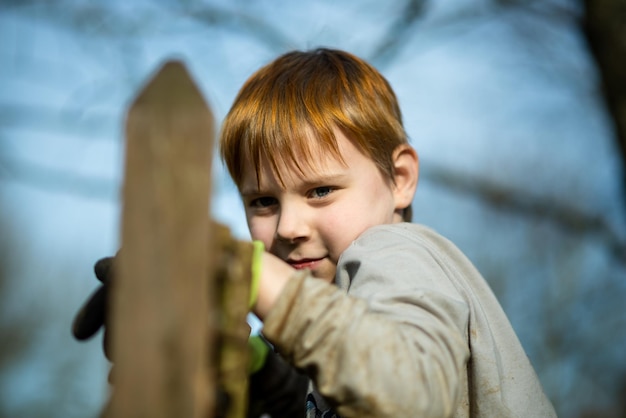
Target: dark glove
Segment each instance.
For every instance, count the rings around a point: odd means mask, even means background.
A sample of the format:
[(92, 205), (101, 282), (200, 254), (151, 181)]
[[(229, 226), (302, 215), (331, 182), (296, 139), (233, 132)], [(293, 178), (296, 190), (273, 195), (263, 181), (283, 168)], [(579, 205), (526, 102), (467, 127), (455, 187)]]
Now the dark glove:
[(115, 257), (107, 257), (98, 260), (94, 266), (94, 270), (96, 277), (102, 284), (88, 299), (79, 310), (74, 319), (72, 326), (72, 333), (76, 339), (82, 341), (90, 338), (97, 333), (100, 327), (104, 327), (104, 333), (103, 344), (105, 355), (110, 359), (109, 354), (106, 322), (109, 308), (109, 299), (108, 295), (114, 274), (113, 268)]

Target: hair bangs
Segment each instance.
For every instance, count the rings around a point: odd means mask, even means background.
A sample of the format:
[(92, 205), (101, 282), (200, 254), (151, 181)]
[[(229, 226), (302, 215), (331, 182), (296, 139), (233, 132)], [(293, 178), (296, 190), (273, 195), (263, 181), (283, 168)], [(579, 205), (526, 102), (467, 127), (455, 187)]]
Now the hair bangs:
[[(268, 80), (270, 74), (263, 74), (263, 68), (249, 85), (244, 86), (223, 126), (221, 147), (222, 155), (237, 186), (243, 181), (243, 168), (240, 163), (246, 160), (252, 167), (259, 182), (262, 162), (266, 163), (280, 182), (284, 185), (284, 178), (281, 173), (285, 168), (294, 169), (303, 174), (310, 170), (316, 171), (320, 155), (331, 154), (343, 162), (333, 130), (340, 125), (335, 118), (328, 118), (329, 108), (337, 108), (337, 102), (333, 99), (327, 83), (310, 82), (305, 76), (299, 80), (279, 75), (273, 80)], [(342, 113), (336, 109), (335, 114)]]
[(259, 183), (263, 164), (267, 164), (281, 185), (285, 185), (284, 174), (285, 170), (298, 172), (304, 175), (310, 172), (315, 172), (320, 169), (318, 163), (321, 156), (330, 154), (335, 156), (343, 162), (332, 127), (326, 124), (316, 126), (308, 121), (292, 122), (290, 118), (295, 115), (284, 114), (290, 121), (278, 121), (272, 124), (267, 124), (247, 139), (247, 156)]

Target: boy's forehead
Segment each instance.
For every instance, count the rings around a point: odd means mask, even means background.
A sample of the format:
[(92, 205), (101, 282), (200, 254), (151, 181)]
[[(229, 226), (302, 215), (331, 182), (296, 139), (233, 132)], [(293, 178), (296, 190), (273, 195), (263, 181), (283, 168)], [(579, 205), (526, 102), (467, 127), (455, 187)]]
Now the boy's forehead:
[(262, 185), (300, 182), (325, 177), (330, 177), (338, 175), (341, 167), (345, 167), (345, 163), (341, 157), (330, 152), (318, 152), (307, 155), (297, 155), (283, 159), (274, 157), (274, 164), (269, 154), (261, 154), (259, 164), (257, 168), (252, 161), (248, 161), (244, 166), (243, 173), (244, 184), (249, 187), (251, 186), (264, 188)]
[(347, 166), (345, 156), (351, 152), (346, 148), (354, 148), (351, 142), (340, 132), (335, 132), (337, 151), (332, 150), (331, 146), (325, 145), (320, 141), (311, 138), (302, 146), (294, 147), (288, 152), (282, 152), (278, 150), (264, 150), (259, 154), (258, 168), (250, 156), (246, 156), (246, 160), (242, 170), (243, 187), (256, 189), (269, 184), (279, 184), (283, 186), (287, 183), (304, 182), (311, 180), (338, 176)]

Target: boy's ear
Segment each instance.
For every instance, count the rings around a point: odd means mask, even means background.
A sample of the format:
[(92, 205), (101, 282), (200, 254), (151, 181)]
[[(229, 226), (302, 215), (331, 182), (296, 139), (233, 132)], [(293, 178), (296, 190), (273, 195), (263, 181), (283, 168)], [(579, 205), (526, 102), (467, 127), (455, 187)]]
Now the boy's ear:
[(419, 159), (416, 150), (408, 144), (401, 144), (393, 151), (394, 177), (395, 183), (393, 192), (394, 194), (396, 209), (404, 209), (411, 204), (416, 190), (419, 174)]

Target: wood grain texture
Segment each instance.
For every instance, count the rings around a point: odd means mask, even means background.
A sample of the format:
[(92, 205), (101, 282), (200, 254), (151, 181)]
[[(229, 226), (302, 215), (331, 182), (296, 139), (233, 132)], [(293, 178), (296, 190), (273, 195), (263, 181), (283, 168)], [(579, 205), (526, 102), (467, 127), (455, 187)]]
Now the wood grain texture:
[(233, 239), (228, 228), (218, 224), (215, 228), (215, 240), (221, 248), (217, 253), (221, 259), (217, 263), (220, 315), (219, 352), (217, 361), (218, 367), (218, 380), (221, 390), (228, 396), (229, 402), (228, 407), (223, 414), (224, 418), (243, 418), (247, 416), (248, 398), (248, 373), (249, 351), (248, 340), (250, 333), (250, 327), (246, 321), (249, 310), (251, 271), (253, 248), (251, 242), (241, 242)]
[(214, 356), (215, 324), (209, 318), (216, 299), (212, 281), (206, 278), (214, 276), (210, 258), (213, 229), (209, 219), (210, 179), (214, 133), (213, 118), (209, 108), (182, 63), (171, 60), (165, 64), (140, 93), (129, 109), (126, 127), (126, 152), (122, 223), (122, 248), (119, 254), (118, 278), (112, 290), (113, 356), (115, 363), (114, 387), (105, 415), (110, 418), (210, 417), (214, 406), (214, 371), (209, 363)]

